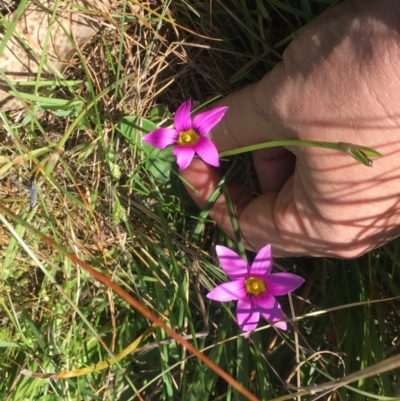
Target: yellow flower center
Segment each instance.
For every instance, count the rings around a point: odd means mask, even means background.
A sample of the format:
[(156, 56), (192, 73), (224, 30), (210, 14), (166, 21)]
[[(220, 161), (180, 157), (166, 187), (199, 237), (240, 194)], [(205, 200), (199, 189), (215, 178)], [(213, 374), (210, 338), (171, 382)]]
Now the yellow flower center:
[(258, 278), (254, 277), (248, 277), (245, 281), (245, 288), (248, 294), (254, 296), (258, 296), (263, 294), (266, 290), (266, 283), (262, 280)]
[(177, 142), (179, 145), (188, 146), (192, 145), (198, 141), (199, 137), (199, 135), (192, 129), (188, 129), (190, 130), (183, 131), (179, 133), (179, 138), (178, 136)]

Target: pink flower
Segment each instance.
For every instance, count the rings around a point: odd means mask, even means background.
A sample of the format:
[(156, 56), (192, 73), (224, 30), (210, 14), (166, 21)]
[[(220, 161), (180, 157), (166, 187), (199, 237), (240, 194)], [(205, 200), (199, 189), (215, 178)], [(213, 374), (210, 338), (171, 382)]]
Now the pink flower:
[(180, 170), (187, 168), (196, 153), (207, 163), (215, 167), (219, 167), (219, 157), (217, 149), (210, 139), (206, 137), (208, 133), (223, 117), (228, 107), (219, 107), (197, 114), (192, 120), (190, 115), (191, 103), (190, 98), (180, 106), (175, 113), (174, 122), (175, 128), (158, 128), (141, 138), (154, 147), (162, 149), (170, 145), (174, 145), (173, 154), (176, 156), (178, 165)]
[[(216, 246), (216, 251), (222, 268), (231, 280), (218, 286), (208, 293), (207, 297), (213, 300), (221, 302), (225, 302), (237, 300), (237, 321), (240, 328), (243, 332), (252, 332), (257, 326), (260, 318), (260, 314), (271, 323), (279, 322), (274, 325), (283, 330), (287, 330), (287, 323), (280, 321), (286, 318), (279, 303), (276, 301), (275, 296), (286, 295), (299, 287), (305, 280), (301, 277), (297, 275), (289, 273), (277, 273), (271, 274), (272, 265), (273, 263), (271, 249), (271, 245), (267, 245), (260, 250), (251, 266), (233, 251), (223, 246)], [(244, 337), (248, 337), (251, 333), (247, 333)]]

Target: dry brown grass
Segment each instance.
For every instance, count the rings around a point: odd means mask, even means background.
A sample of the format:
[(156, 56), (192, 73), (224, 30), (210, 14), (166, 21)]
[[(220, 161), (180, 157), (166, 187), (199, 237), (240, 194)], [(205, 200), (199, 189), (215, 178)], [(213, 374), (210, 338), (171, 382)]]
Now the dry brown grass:
[[(123, 1), (117, 1), (105, 19), (100, 31), (81, 51), (79, 57), (75, 57), (64, 73), (64, 79), (82, 81), (73, 91), (60, 86), (49, 96), (69, 100), (83, 99), (83, 104), (104, 91), (108, 92), (96, 104), (96, 115), (92, 113), (90, 123), (82, 129), (75, 129), (66, 142), (61, 156), (53, 175), (60, 187), (38, 177), (39, 188), (46, 202), (46, 213), (54, 218), (59, 230), (59, 240), (92, 256), (122, 241), (121, 234), (113, 223), (113, 197), (109, 190), (115, 183), (104, 158), (105, 154), (111, 150), (117, 164), (125, 166), (125, 177), (136, 170), (141, 156), (126, 150), (127, 146), (115, 130), (122, 116), (131, 115), (146, 117), (155, 104), (167, 104), (171, 112), (185, 99), (190, 97), (201, 103), (211, 97), (228, 92), (238, 84), (231, 85), (230, 81), (239, 67), (238, 57), (252, 62), (252, 55), (234, 50), (238, 37), (225, 37), (231, 32), (237, 31), (238, 24), (226, 11), (226, 7), (220, 2), (210, 4), (200, 1), (191, 2), (191, 6), (200, 14), (200, 18), (183, 2), (174, 1), (164, 13), (162, 4), (143, 3), (142, 7), (128, 1), (123, 29), (121, 25)], [(2, 150), (3, 162), (7, 161), (12, 165), (2, 164), (3, 168), (0, 195), (17, 215), (26, 208), (27, 185), (32, 170), (40, 170), (44, 157), (19, 157), (33, 150), (56, 145), (73, 120), (73, 117), (58, 116), (54, 111), (40, 108), (35, 114), (36, 125), (26, 124), (19, 128), (17, 139), (2, 129)], [(71, 151), (80, 144), (93, 144), (94, 151), (81, 162), (76, 161), (82, 153)], [(91, 213), (94, 224), (88, 224), (89, 212), (83, 206), (95, 192), (101, 195)], [(28, 114), (24, 111), (15, 111), (8, 114), (9, 122), (17, 125)], [(109, 90), (117, 80), (127, 76), (131, 78), (118, 85), (118, 89)], [(81, 200), (80, 204), (66, 195), (59, 188), (63, 187), (72, 195)], [(216, 24), (214, 14), (226, 13), (217, 19), (224, 23), (223, 27)], [(3, 231), (3, 246), (9, 242), (9, 236)], [(128, 190), (124, 196), (131, 196), (132, 192)], [(10, 202), (10, 197), (16, 198), (16, 202)], [(163, 15), (162, 24), (158, 16)], [(122, 180), (121, 187), (126, 186)]]

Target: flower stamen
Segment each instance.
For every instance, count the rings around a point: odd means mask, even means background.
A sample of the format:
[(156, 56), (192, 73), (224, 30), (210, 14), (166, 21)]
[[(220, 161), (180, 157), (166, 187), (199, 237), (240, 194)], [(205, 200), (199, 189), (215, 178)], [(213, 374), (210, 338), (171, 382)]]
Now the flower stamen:
[(254, 277), (248, 277), (245, 281), (245, 288), (248, 294), (254, 296), (259, 296), (265, 293), (265, 292), (267, 288), (266, 283), (261, 279)]
[(178, 137), (177, 142), (179, 145), (188, 146), (195, 144), (198, 140), (200, 136), (196, 133), (194, 129), (191, 129), (183, 131), (180, 132)]

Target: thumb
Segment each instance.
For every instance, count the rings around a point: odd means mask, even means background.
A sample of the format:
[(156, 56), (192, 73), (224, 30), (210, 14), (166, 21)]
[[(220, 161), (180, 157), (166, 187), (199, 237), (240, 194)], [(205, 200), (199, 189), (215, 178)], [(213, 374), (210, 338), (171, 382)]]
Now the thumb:
[(285, 135), (280, 126), (276, 122), (272, 112), (273, 108), (268, 99), (272, 97), (268, 96), (272, 75), (275, 82), (282, 74), (282, 70), (283, 64), (279, 64), (259, 82), (248, 86), (235, 92), (215, 103), (213, 106), (227, 106), (228, 108), (224, 117), (220, 122), (208, 135), (216, 146), (219, 152), (227, 151), (241, 147), (253, 145), (269, 141), (283, 139)]

